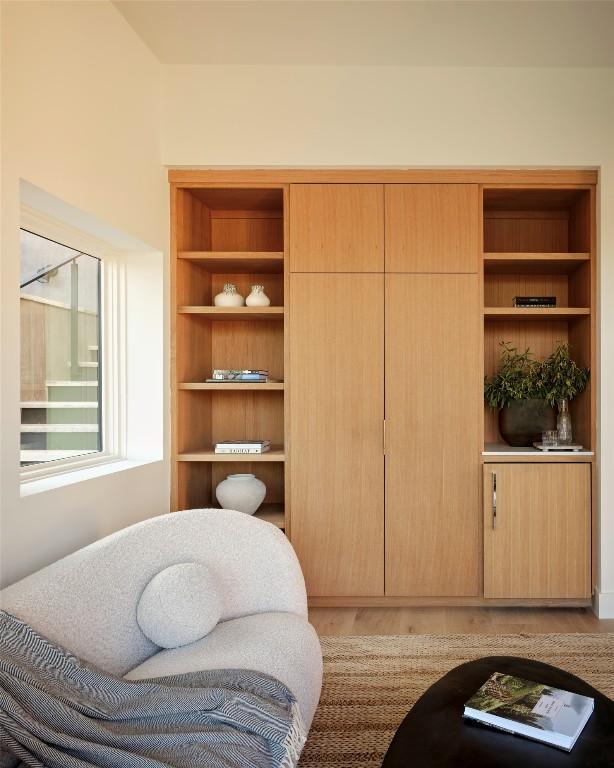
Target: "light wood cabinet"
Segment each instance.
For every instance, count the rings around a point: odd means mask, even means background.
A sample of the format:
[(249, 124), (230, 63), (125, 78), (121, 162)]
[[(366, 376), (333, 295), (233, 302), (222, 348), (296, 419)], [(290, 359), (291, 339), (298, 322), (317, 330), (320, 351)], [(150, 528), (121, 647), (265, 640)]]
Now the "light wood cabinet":
[(488, 598), (585, 598), (590, 596), (590, 528), (591, 470), (588, 464), (562, 464), (488, 464), (484, 466), (484, 596)]
[(294, 274), (291, 278), (290, 303), (290, 336), (293, 340), (290, 356), (290, 457), (292, 540), (302, 566), (309, 595), (376, 596), (384, 594), (384, 464), (383, 449), (384, 361), (384, 275)]
[(382, 184), (292, 184), (290, 191), (290, 267), (292, 272), (384, 272), (384, 189)]
[(479, 288), (477, 275), (386, 275), (386, 594), (393, 596), (470, 596), (478, 594), (479, 560), (479, 431), (481, 403)]
[(385, 195), (386, 221), (386, 272), (441, 273), (478, 273), (479, 238), (479, 207), (478, 186), (474, 184), (386, 184)]
[[(597, 573), (591, 553), (596, 534), (594, 499), (598, 409), (596, 225), (597, 175), (592, 171), (337, 169), (217, 170), (171, 170), (171, 509), (217, 507), (215, 487), (228, 473), (253, 472), (267, 485), (265, 501), (255, 515), (283, 529), (298, 552), (313, 605), (449, 605), (588, 604)], [(592, 370), (588, 388), (570, 403), (575, 437), (587, 449), (582, 454), (549, 456), (528, 447), (519, 453), (502, 442), (495, 411), (483, 407), (483, 377), (497, 370), (501, 341), (545, 358), (561, 342), (569, 342), (575, 362)], [(272, 304), (266, 308), (214, 306), (214, 297), (230, 281), (245, 296), (254, 284), (263, 284)], [(268, 369), (270, 380), (258, 384), (208, 382), (213, 368)], [(270, 439), (271, 451), (246, 457), (215, 453), (215, 443), (228, 439)], [(556, 308), (513, 307), (514, 296), (556, 296)], [(498, 523), (492, 528), (492, 481), (498, 475)]]

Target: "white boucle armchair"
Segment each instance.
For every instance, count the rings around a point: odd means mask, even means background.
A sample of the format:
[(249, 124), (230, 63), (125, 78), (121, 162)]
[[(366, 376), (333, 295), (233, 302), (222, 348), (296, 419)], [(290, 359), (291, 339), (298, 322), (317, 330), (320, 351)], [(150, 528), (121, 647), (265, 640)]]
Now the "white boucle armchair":
[[(166, 676), (200, 670), (227, 668), (251, 669), (274, 676), (287, 685), (297, 699), (306, 727), (310, 726), (320, 695), (322, 675), (322, 656), (317, 634), (308, 622), (305, 585), (297, 557), (283, 533), (270, 524), (236, 511), (202, 508), (160, 516), (126, 528), (76, 552), (0, 592), (2, 608), (26, 621), (36, 630), (81, 658), (110, 673), (132, 679)], [(222, 619), (206, 637), (181, 647), (163, 650), (145, 637), (137, 622), (137, 604), (144, 589), (153, 576), (173, 564), (195, 562), (207, 565), (223, 598)]]

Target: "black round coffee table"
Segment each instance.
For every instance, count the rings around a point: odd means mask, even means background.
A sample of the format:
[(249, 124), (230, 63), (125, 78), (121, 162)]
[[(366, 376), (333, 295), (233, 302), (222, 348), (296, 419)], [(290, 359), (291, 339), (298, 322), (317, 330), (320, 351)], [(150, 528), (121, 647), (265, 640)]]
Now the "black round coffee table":
[[(382, 764), (382, 768), (571, 768), (614, 768), (614, 702), (579, 678), (550, 665), (521, 658), (509, 657), (487, 657), (458, 666), (429, 688), (415, 704), (398, 729)], [(511, 735), (464, 719), (462, 715), (465, 703), (494, 672), (501, 672), (594, 698), (595, 709), (571, 753), (518, 736)]]

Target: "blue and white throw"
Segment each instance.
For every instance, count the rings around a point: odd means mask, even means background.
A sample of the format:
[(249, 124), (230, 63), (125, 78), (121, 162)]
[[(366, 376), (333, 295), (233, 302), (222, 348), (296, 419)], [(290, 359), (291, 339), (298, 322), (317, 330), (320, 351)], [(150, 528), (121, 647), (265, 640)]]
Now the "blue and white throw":
[(246, 670), (224, 670), (206, 671), (142, 681), (127, 681), (102, 672), (44, 638), (20, 620), (0, 610), (0, 766), (38, 768), (214, 768), (292, 768), (297, 762), (306, 737), (296, 700), (287, 687), (272, 677)]

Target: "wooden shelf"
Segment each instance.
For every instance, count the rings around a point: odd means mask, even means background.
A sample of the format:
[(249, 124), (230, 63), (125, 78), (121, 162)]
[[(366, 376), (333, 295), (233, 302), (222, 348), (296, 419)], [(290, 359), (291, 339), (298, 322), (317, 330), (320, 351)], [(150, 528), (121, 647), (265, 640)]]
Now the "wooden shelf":
[(178, 253), (178, 258), (202, 265), (211, 273), (283, 273), (284, 253), (279, 251), (244, 252), (240, 251), (182, 251)]
[(285, 462), (285, 455), (284, 450), (279, 446), (275, 446), (270, 450), (261, 454), (216, 454), (213, 450), (199, 451), (195, 451), (178, 454), (177, 460), (183, 462), (242, 462), (246, 463), (257, 462)]
[(565, 320), (590, 315), (590, 308), (582, 307), (529, 308), (511, 307), (486, 307), (483, 311), (485, 319), (500, 319), (504, 320), (513, 319), (533, 319), (545, 320), (549, 319), (556, 320)]
[(284, 382), (273, 382), (269, 381), (264, 383), (247, 382), (233, 383), (186, 382), (177, 384), (177, 388), (180, 390), (237, 391), (254, 391), (258, 390), (273, 391), (283, 391), (285, 387)]
[(565, 274), (573, 271), (586, 262), (590, 261), (590, 253), (516, 253), (510, 252), (496, 253), (484, 253), (484, 269), (486, 273), (504, 274), (523, 273), (546, 273)]
[(284, 307), (239, 307), (233, 308), (210, 306), (181, 306), (176, 310), (180, 314), (190, 314), (207, 316), (211, 319), (220, 320), (267, 320), (283, 318), (284, 314)]
[(285, 529), (285, 517), (284, 506), (283, 504), (265, 503), (259, 509), (254, 516), (266, 522), (271, 523), (282, 530)]

